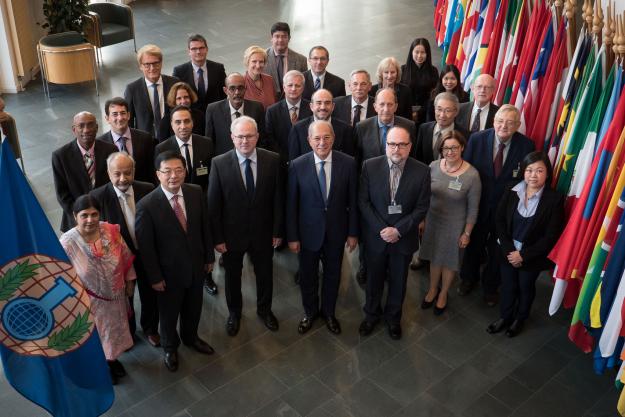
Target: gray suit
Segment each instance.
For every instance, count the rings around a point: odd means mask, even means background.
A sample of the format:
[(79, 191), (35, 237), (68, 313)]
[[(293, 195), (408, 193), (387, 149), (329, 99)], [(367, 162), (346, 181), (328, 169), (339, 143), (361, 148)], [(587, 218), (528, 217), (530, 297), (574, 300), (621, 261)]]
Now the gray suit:
[[(276, 56), (272, 46), (266, 49), (267, 57), (267, 62), (265, 68), (265, 73), (271, 75), (274, 81), (274, 85), (277, 97), (282, 95), (282, 80), (278, 78), (278, 73), (276, 63)], [(307, 58), (304, 56), (288, 48), (287, 53), (287, 71), (284, 71), (283, 75), (290, 70), (297, 70), (303, 73), (308, 70), (307, 63)]]
[[(455, 124), (461, 127), (470, 133), (471, 123), (471, 116), (474, 104), (474, 100), (469, 102), (460, 104), (458, 114), (455, 119)], [(492, 103), (490, 103), (489, 111), (487, 117), (485, 127), (484, 129), (489, 129), (493, 127), (493, 123), (495, 114), (498, 111), (499, 107)]]
[[(365, 160), (385, 154), (385, 150), (381, 144), (378, 122), (378, 117), (374, 116), (358, 123), (355, 128), (356, 144), (356, 158), (359, 169)], [(412, 144), (411, 156), (415, 158), (416, 146), (415, 148), (416, 138), (416, 128), (414, 122), (399, 116), (395, 116), (394, 121), (394, 126), (398, 126), (403, 127), (408, 130)]]

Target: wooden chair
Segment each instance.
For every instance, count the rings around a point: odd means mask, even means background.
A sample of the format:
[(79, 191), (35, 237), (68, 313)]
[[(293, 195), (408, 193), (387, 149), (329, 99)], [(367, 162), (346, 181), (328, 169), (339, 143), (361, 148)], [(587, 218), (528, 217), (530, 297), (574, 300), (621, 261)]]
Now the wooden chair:
[(5, 137), (5, 140), (8, 140), (16, 159), (19, 159), (21, 164), (22, 170), (25, 173), (24, 163), (18, 136), (15, 119), (9, 114), (5, 112), (5, 116), (0, 122), (0, 130)]
[(98, 60), (101, 61), (101, 48), (107, 46), (112, 45), (133, 39), (135, 53), (137, 49), (136, 44), (133, 14), (132, 10), (129, 6), (119, 4), (98, 2), (87, 5), (89, 13), (83, 16), (83, 29), (88, 41), (96, 47), (98, 51)]

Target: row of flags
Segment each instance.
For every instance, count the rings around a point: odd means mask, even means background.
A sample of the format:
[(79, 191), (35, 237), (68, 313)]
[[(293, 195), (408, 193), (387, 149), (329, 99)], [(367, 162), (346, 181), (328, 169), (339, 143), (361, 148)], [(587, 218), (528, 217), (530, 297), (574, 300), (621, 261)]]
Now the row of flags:
[[(625, 222), (625, 80), (622, 57), (610, 63), (610, 54), (596, 37), (583, 26), (577, 39), (570, 39), (567, 16), (557, 14), (556, 7), (543, 0), (437, 0), (434, 21), (437, 42), (443, 51), (443, 64), (455, 64), (461, 71), (461, 78), (467, 91), (477, 75), (488, 73), (496, 79), (497, 87), (494, 100), (496, 104), (513, 103), (521, 112), (522, 125), (520, 130), (533, 140), (537, 148), (547, 152), (554, 166), (553, 187), (567, 196), (566, 208), (568, 221), (559, 240), (549, 256), (556, 265), (553, 273), (554, 287), (548, 313), (554, 315), (561, 307), (574, 308), (569, 334), (570, 340), (586, 353), (593, 352), (595, 372), (602, 373), (607, 368), (619, 368), (616, 386), (622, 389), (625, 384), (625, 233), (621, 233)], [(625, 392), (621, 391), (618, 412), (625, 417)], [(462, 25), (456, 22), (462, 16)]]

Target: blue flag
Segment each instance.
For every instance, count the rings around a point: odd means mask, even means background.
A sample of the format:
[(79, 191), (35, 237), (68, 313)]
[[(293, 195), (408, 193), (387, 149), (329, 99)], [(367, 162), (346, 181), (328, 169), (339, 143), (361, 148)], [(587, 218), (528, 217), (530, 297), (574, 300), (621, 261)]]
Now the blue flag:
[(111, 407), (114, 397), (111, 379), (90, 308), (89, 298), (52, 228), (17, 163), (6, 139), (0, 148), (0, 355), (7, 380), (20, 394), (48, 411), (55, 417), (88, 417), (101, 415)]

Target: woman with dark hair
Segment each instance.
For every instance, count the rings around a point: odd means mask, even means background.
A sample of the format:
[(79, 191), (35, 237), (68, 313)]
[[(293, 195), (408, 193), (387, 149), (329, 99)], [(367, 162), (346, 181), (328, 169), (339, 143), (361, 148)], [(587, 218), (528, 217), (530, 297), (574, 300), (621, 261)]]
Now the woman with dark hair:
[(500, 318), (487, 326), (487, 332), (496, 333), (506, 329), (507, 337), (515, 337), (522, 329), (524, 321), (528, 318), (535, 295), (535, 283), (541, 271), (551, 269), (554, 265), (547, 257), (562, 232), (564, 221), (564, 195), (550, 188), (552, 169), (548, 156), (544, 152), (536, 151), (526, 155), (520, 166), (524, 179), (506, 192), (499, 204), (496, 215), (496, 232), (501, 251), (500, 265), (501, 281)]
[(398, 61), (393, 57), (386, 57), (379, 62), (376, 72), (378, 83), (372, 86), (369, 95), (374, 98), (378, 90), (384, 88), (392, 88), (395, 90), (398, 103), (398, 108), (394, 114), (412, 120), (412, 94), (410, 88), (406, 85), (400, 83), (401, 75), (401, 67)]
[(128, 298), (133, 296), (136, 276), (133, 266), (134, 257), (122, 238), (119, 226), (99, 221), (100, 205), (91, 195), (83, 195), (76, 200), (73, 206), (73, 213), (77, 225), (62, 235), (60, 241), (72, 264), (90, 297), (91, 308), (113, 383), (117, 383), (119, 378), (126, 375), (126, 371), (118, 359), (121, 354), (133, 346), (133, 341), (130, 333), (128, 321)]
[(415, 123), (419, 124), (425, 120), (426, 107), (432, 91), (435, 87), (438, 80), (438, 70), (432, 65), (431, 50), (428, 40), (424, 38), (417, 38), (411, 43), (406, 62), (401, 68), (402, 73), (401, 82), (409, 86), (412, 94), (413, 115), (416, 111)]
[(457, 96), (460, 103), (464, 103), (469, 101), (469, 97), (468, 93), (464, 91), (462, 84), (460, 81), (460, 73), (457, 67), (452, 64), (447, 64), (440, 73), (440, 74), (437, 86), (432, 92), (428, 105), (426, 117), (426, 121), (431, 121), (435, 120), (434, 109), (434, 99), (439, 93), (448, 92)]
[[(176, 82), (170, 89), (166, 101), (169, 108), (172, 109), (179, 105), (183, 105), (191, 109), (191, 114), (193, 122), (193, 133), (203, 136), (205, 127), (205, 113), (194, 107), (192, 105), (196, 103), (198, 99), (198, 97), (194, 90), (186, 82)], [(160, 123), (167, 123), (170, 136), (174, 134), (170, 124), (170, 120), (168, 119)]]

